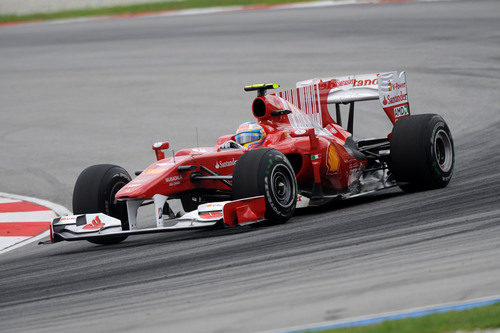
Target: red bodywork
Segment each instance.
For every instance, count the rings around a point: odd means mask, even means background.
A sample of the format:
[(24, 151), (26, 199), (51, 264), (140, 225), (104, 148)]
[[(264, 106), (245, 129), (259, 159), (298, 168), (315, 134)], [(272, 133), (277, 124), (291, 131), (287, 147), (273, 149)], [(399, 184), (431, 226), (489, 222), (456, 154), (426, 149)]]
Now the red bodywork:
[[(285, 155), (291, 165), (284, 163), (282, 155), (271, 151), (254, 152), (244, 158), (241, 165), (236, 162), (249, 150), (235, 142), (235, 134), (221, 136), (214, 146), (185, 149), (177, 152), (175, 156), (166, 158), (164, 150), (169, 148), (169, 142), (157, 142), (152, 145), (157, 160), (117, 192), (116, 198), (127, 203), (116, 207), (126, 207), (127, 220), (104, 214), (83, 214), (54, 219), (51, 225), (51, 241), (91, 239), (98, 243), (105, 240), (106, 236), (115, 237), (112, 242), (132, 234), (202, 228), (224, 224), (230, 226), (258, 222), (273, 218), (273, 200), (279, 200), (277, 192), (268, 190), (274, 185), (285, 187), (285, 181), (278, 183), (280, 177), (263, 176), (275, 162), (287, 167), (289, 185), (288, 198), (292, 198), (288, 207), (292, 207), (282, 217), (288, 219), (293, 213), (293, 209), (323, 204), (331, 200), (348, 198), (398, 185), (389, 170), (390, 156), (390, 136), (375, 139), (353, 140), (352, 134), (334, 121), (329, 113), (328, 104), (335, 104), (336, 119), (340, 119), (340, 104), (349, 104), (349, 119), (347, 127), (352, 133), (355, 101), (379, 100), (383, 110), (393, 124), (400, 118), (410, 116), (410, 111), (407, 94), (405, 73), (389, 72), (325, 79), (314, 79), (297, 82), (297, 88), (265, 96), (266, 89), (278, 88), (276, 84), (262, 84), (244, 87), (246, 91), (256, 90), (259, 94), (252, 104), (252, 113), (267, 135), (259, 148), (273, 148)], [(140, 207), (154, 203), (156, 227), (138, 228), (137, 212)], [(257, 166), (258, 176), (250, 180), (239, 178), (232, 183), (234, 170), (237, 165), (235, 177), (245, 177), (247, 170), (255, 164), (246, 164), (251, 158), (273, 154), (279, 157), (279, 161), (262, 159)], [(167, 200), (180, 199), (183, 210), (174, 212)], [(250, 189), (253, 181), (260, 181), (257, 191)], [(250, 191), (238, 187), (232, 192), (232, 185), (239, 186), (248, 186)], [(296, 190), (290, 166), (295, 174), (298, 188)]]
[[(345, 142), (352, 135), (336, 123), (329, 115), (327, 105), (328, 88), (323, 90), (316, 86), (297, 88), (270, 95), (257, 97), (252, 104), (253, 115), (265, 130), (267, 135), (261, 148), (266, 147), (277, 149), (286, 155), (294, 168), (299, 186), (310, 186), (315, 183), (320, 183), (325, 191), (340, 192), (345, 189), (358, 178), (366, 164), (366, 160), (354, 158)], [(156, 194), (170, 196), (196, 189), (232, 190), (229, 185), (217, 180), (202, 180), (194, 182), (190, 181), (191, 173), (201, 173), (208, 175), (200, 167), (202, 166), (220, 175), (231, 175), (238, 158), (245, 153), (245, 149), (222, 150), (219, 146), (230, 140), (234, 140), (234, 135), (227, 135), (219, 138), (215, 146), (186, 149), (177, 152), (174, 157), (160, 158), (164, 156), (158, 149), (162, 143), (153, 146), (159, 160), (151, 165), (117, 193), (116, 198), (121, 200), (134, 199), (150, 199)], [(291, 110), (290, 114), (273, 115), (272, 111)], [(186, 171), (178, 171), (178, 166), (186, 166)], [(167, 143), (162, 147), (168, 147)]]

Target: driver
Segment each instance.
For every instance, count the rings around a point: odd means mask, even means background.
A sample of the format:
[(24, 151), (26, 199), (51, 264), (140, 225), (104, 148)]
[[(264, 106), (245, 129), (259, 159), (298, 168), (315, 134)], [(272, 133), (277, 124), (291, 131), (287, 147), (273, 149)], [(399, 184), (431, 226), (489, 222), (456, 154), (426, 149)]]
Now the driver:
[(252, 149), (259, 147), (263, 144), (266, 134), (264, 130), (258, 123), (254, 122), (245, 122), (239, 126), (236, 132), (235, 139), (238, 144), (244, 146), (245, 148)]

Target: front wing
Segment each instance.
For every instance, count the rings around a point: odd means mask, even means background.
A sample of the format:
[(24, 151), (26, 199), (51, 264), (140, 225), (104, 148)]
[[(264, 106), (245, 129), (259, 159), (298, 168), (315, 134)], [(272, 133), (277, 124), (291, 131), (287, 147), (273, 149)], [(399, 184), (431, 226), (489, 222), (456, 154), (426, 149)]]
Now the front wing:
[(136, 219), (138, 204), (126, 204), (131, 212), (135, 206), (135, 212), (129, 213), (128, 230), (123, 230), (122, 222), (118, 219), (102, 213), (72, 215), (55, 218), (51, 223), (50, 232), (51, 242), (83, 240), (89, 240), (93, 238), (112, 237), (140, 234), (196, 229), (210, 228), (218, 224), (233, 226), (260, 222), (264, 220), (265, 210), (265, 201), (264, 196), (260, 196), (232, 201), (210, 203), (201, 205), (195, 210), (185, 214), (180, 217), (164, 219), (161, 210), (156, 208), (158, 200), (155, 199), (156, 227), (142, 228), (137, 227)]

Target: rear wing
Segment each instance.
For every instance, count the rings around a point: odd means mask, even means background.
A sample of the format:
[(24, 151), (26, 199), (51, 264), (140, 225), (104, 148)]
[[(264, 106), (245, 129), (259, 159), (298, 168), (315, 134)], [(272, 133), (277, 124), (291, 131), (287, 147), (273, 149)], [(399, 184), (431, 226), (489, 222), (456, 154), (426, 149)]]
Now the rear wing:
[(388, 117), (393, 124), (400, 118), (410, 115), (410, 111), (407, 92), (406, 76), (405, 72), (398, 73), (394, 71), (392, 72), (356, 75), (318, 79), (313, 79), (297, 82), (295, 89), (275, 93), (280, 97), (293, 104), (319, 122), (323, 128), (333, 121), (328, 111), (328, 104), (336, 104), (336, 122), (341, 126), (340, 109), (340, 104), (350, 104), (350, 109), (348, 131), (352, 133), (353, 122), (354, 102), (372, 100), (379, 100), (382, 107)]

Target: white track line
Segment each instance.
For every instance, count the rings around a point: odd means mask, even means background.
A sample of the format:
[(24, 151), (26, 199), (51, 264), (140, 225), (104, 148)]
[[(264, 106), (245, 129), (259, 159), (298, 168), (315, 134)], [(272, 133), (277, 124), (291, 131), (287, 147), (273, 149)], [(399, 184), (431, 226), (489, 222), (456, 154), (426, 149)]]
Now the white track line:
[(0, 197), (0, 204), (5, 203), (9, 203), (22, 202), (19, 200), (7, 198), (4, 198)]
[(0, 223), (28, 222), (39, 222), (52, 221), (52, 219), (58, 216), (54, 211), (50, 210), (45, 210), (43, 211), (34, 211), (18, 212), (14, 212), (0, 213)]
[(47, 237), (49, 236), (49, 230), (47, 230), (43, 232), (36, 236), (30, 237), (24, 241), (22, 241), (14, 245), (9, 247), (2, 250), (0, 250), (0, 255), (18, 248), (31, 243)]
[(25, 240), (30, 238), (32, 237), (20, 236), (10, 236), (6, 237), (0, 237), (0, 248), (8, 248)]

